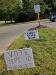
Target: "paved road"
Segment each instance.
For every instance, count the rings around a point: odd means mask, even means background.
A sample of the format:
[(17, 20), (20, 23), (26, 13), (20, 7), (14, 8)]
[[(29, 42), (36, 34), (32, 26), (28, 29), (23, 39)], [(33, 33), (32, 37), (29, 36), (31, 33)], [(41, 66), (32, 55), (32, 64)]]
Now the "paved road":
[[(0, 27), (0, 53), (6, 50), (6, 49), (15, 39), (17, 37), (21, 34), (28, 29), (32, 27), (34, 27), (38, 25), (38, 23), (25, 23), (23, 24), (17, 24), (8, 26)], [(54, 27), (55, 29), (56, 26), (56, 22), (52, 23), (48, 22), (47, 24), (47, 22), (45, 23), (43, 22), (40, 24), (45, 25), (50, 27)]]
[[(16, 36), (17, 37), (25, 31), (31, 27), (35, 25), (31, 23), (25, 23), (23, 24), (17, 24), (3, 27), (0, 27), (0, 52), (1, 50), (4, 51), (9, 45), (10, 44), (15, 40)], [(36, 24), (37, 24), (37, 23), (36, 22)]]

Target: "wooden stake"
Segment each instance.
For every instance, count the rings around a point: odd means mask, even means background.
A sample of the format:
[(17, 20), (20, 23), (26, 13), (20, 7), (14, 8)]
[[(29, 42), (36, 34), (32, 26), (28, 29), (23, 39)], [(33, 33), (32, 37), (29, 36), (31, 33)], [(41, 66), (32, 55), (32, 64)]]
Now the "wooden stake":
[(39, 25), (40, 27), (40, 14), (38, 12), (37, 16), (38, 14)]

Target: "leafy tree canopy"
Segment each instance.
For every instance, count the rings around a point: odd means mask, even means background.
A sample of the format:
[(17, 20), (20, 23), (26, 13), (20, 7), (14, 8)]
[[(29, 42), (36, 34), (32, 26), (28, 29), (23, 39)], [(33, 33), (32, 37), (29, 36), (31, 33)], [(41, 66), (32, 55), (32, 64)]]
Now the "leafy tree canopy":
[(20, 0), (0, 0), (0, 11), (3, 11), (5, 13), (12, 13), (18, 8), (19, 8), (18, 11), (21, 7), (21, 5)]

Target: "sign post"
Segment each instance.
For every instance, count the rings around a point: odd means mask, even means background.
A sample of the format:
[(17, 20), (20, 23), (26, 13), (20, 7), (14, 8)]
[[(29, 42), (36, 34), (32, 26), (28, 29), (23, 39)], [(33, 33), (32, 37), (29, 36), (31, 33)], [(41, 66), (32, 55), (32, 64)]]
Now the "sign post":
[(38, 12), (37, 16), (38, 14), (39, 25), (40, 27), (40, 14)]
[(40, 5), (34, 5), (34, 9), (36, 14), (37, 12), (39, 23), (39, 27), (40, 25), (40, 13), (39, 15), (40, 9)]

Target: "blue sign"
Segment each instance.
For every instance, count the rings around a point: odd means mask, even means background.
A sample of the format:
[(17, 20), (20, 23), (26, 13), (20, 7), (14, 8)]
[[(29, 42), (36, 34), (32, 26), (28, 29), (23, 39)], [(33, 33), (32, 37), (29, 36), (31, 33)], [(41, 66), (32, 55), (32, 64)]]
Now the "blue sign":
[(25, 36), (25, 40), (30, 40), (35, 39), (39, 39), (38, 30), (31, 30), (26, 32), (25, 31), (24, 38)]
[(28, 39), (34, 39), (36, 35), (36, 33), (32, 31), (33, 32), (29, 32), (27, 33)]

